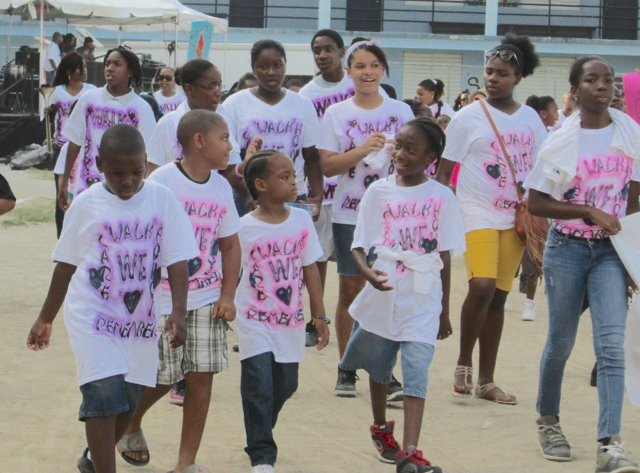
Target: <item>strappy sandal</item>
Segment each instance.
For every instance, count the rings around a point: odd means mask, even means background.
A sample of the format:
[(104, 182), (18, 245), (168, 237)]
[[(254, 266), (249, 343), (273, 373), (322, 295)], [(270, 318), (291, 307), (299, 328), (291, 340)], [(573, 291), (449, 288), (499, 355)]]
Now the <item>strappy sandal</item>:
[[(473, 385), (472, 378), (473, 368), (469, 366), (458, 365), (455, 370), (454, 375), (454, 382), (451, 388), (451, 394), (456, 397), (463, 398), (468, 398), (472, 396)], [(464, 393), (459, 390), (461, 385), (456, 383), (456, 377), (462, 377), (465, 384)]]
[[(488, 383), (484, 385), (477, 385), (475, 389), (475, 396), (481, 399), (500, 404), (511, 405), (517, 405), (517, 400), (514, 395), (505, 393), (497, 384), (493, 383)], [(493, 390), (498, 390), (503, 396), (504, 401), (496, 398), (490, 398), (486, 395)]]

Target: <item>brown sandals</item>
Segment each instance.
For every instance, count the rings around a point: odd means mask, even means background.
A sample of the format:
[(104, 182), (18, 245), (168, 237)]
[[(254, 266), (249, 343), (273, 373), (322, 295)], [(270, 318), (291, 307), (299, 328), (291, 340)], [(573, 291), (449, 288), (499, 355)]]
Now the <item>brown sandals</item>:
[[(473, 385), (472, 378), (473, 368), (469, 366), (458, 365), (455, 370), (454, 375), (454, 382), (451, 388), (451, 394), (456, 397), (463, 398), (468, 398), (472, 396)], [(456, 382), (456, 378), (462, 377), (464, 383), (464, 387)]]
[[(499, 386), (494, 383), (488, 383), (484, 385), (477, 385), (475, 389), (475, 396), (481, 399), (500, 404), (511, 405), (517, 405), (517, 400), (515, 396), (511, 394), (508, 394), (501, 390)], [(496, 398), (490, 398), (486, 395), (493, 390), (497, 390), (503, 395), (502, 399)]]

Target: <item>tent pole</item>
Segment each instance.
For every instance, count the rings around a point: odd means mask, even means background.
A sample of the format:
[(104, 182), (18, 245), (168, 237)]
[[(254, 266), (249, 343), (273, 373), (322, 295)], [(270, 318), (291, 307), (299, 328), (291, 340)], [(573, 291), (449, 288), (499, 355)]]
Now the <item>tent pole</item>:
[(44, 4), (45, 0), (41, 0), (40, 9), (40, 42), (41, 46), (40, 53), (39, 78), (40, 84), (46, 83), (46, 76), (44, 70), (44, 63), (46, 54), (46, 50), (44, 38)]
[(178, 47), (178, 32), (179, 12), (177, 17), (176, 15), (175, 30), (175, 38), (174, 59), (174, 71), (177, 67), (177, 63)]
[(118, 46), (122, 45), (121, 44), (121, 36), (122, 28), (123, 27), (119, 26), (118, 31)]
[[(225, 31), (225, 43), (224, 48), (223, 63), (224, 71), (227, 71), (227, 59), (228, 39), (228, 31)], [(226, 83), (230, 83), (233, 84), (233, 81), (228, 81), (226, 78)]]

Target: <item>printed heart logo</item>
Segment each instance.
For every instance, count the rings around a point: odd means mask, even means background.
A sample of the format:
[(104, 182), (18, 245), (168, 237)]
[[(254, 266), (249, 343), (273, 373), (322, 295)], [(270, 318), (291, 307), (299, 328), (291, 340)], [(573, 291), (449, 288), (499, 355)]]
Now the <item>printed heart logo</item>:
[(136, 291), (130, 292), (125, 293), (124, 298), (124, 302), (126, 307), (130, 314), (133, 314), (140, 300), (141, 296), (141, 292), (137, 290)]
[(92, 106), (87, 108), (87, 112), (90, 116), (92, 114), (93, 110)]
[(216, 257), (218, 255), (219, 251), (219, 240), (215, 239), (213, 243), (210, 250), (210, 254), (212, 257)]
[(135, 120), (136, 116), (136, 115), (135, 111), (129, 111), (128, 114), (129, 117), (132, 122)]
[(518, 187), (519, 187), (521, 193), (524, 194), (526, 193), (526, 189), (523, 184), (523, 181), (519, 181), (518, 183)]
[(92, 178), (87, 178), (85, 181), (88, 187), (90, 187), (95, 184), (101, 182), (99, 178), (95, 177), (90, 177)]
[(486, 170), (489, 176), (493, 178), (494, 179), (498, 179), (501, 175), (501, 169), (499, 164), (494, 164), (496, 165), (490, 165), (486, 166)]
[(154, 289), (156, 288), (161, 281), (161, 268), (154, 264), (154, 266), (152, 274), (152, 282)]
[(192, 276), (201, 268), (202, 264), (202, 260), (198, 257), (188, 261), (188, 268), (189, 276)]
[(395, 124), (396, 123), (400, 120), (398, 119), (400, 118), (394, 116), (390, 117), (390, 122)]
[(563, 198), (568, 201), (571, 201), (576, 198), (579, 188), (578, 186), (577, 186), (570, 189), (563, 194)]
[(594, 226), (596, 225), (594, 221), (588, 218), (584, 218), (586, 219), (583, 219), (584, 223), (590, 226)]
[(102, 285), (104, 281), (104, 277), (106, 268), (107, 267), (103, 266), (99, 269), (89, 268), (90, 283), (95, 289), (99, 289)]
[(368, 188), (371, 184), (379, 179), (379, 176), (377, 175), (369, 175), (371, 176), (366, 176), (364, 180), (364, 184), (365, 188)]
[(420, 243), (419, 242), (420, 247), (424, 249), (425, 253), (425, 254), (429, 254), (436, 250), (438, 246), (438, 242), (436, 238), (433, 239), (421, 238)]
[(292, 290), (291, 286), (286, 287), (288, 288), (280, 288), (276, 290), (276, 296), (283, 302), (287, 305), (290, 305), (292, 294)]

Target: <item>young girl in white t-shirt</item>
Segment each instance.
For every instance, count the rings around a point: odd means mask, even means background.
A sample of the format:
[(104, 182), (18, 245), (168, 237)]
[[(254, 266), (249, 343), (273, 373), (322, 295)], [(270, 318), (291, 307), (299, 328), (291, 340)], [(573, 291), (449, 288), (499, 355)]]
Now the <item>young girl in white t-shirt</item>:
[[(346, 54), (347, 72), (355, 87), (354, 97), (333, 105), (325, 113), (321, 128), (320, 148), (323, 171), (326, 177), (339, 176), (334, 196), (332, 222), (339, 277), (339, 297), (336, 312), (336, 330), (340, 357), (342, 357), (352, 329), (353, 321), (347, 310), (364, 285), (365, 281), (351, 254), (351, 246), (360, 202), (367, 188), (376, 180), (386, 178), (394, 169), (389, 156), (384, 154), (387, 141), (394, 138), (401, 126), (415, 117), (408, 105), (380, 94), (380, 84), (383, 76), (389, 69), (385, 53), (376, 41), (358, 41), (351, 46)], [(356, 373), (339, 369), (335, 394), (342, 397), (356, 397)], [(380, 158), (377, 162), (366, 163), (375, 154)]]
[[(272, 149), (277, 150), (290, 157), (295, 166), (299, 194), (297, 198), (300, 201), (308, 199), (304, 183), (306, 174), (313, 196), (310, 200), (319, 212), (322, 201), (323, 188), (322, 173), (317, 148), (319, 126), (314, 106), (308, 98), (288, 90), (282, 87), (286, 72), (286, 54), (282, 44), (273, 40), (267, 39), (256, 42), (251, 49), (251, 65), (259, 86), (240, 91), (230, 96), (220, 108), (225, 116), (229, 118), (236, 133), (237, 140), (243, 153), (249, 148), (255, 137), (262, 137), (261, 149)], [(247, 209), (253, 208), (255, 204), (248, 200)], [(239, 165), (239, 173), (243, 172), (243, 166)], [(242, 208), (238, 208), (239, 213), (243, 215)]]
[(625, 330), (628, 308), (628, 285), (627, 272), (609, 237), (621, 231), (619, 219), (639, 211), (640, 177), (640, 128), (629, 116), (610, 107), (614, 93), (614, 71), (606, 61), (596, 55), (576, 59), (570, 70), (569, 80), (572, 92), (579, 107), (547, 141), (539, 152), (539, 159), (524, 185), (530, 189), (529, 208), (533, 214), (553, 219), (544, 253), (543, 269), (548, 297), (549, 327), (546, 343), (541, 357), (539, 388), (536, 408), (540, 416), (537, 421), (538, 436), (543, 457), (554, 461), (571, 461), (571, 451), (560, 425), (560, 406), (563, 375), (576, 338), (585, 298), (589, 304), (594, 349), (597, 361), (597, 382), (599, 405), (597, 464), (596, 472), (640, 472), (638, 464), (625, 457), (624, 445), (620, 439), (622, 410), (625, 385)]
[[(396, 173), (374, 183), (367, 190), (361, 204), (352, 247), (354, 258), (363, 276), (368, 283), (348, 310), (356, 322), (340, 367), (348, 371), (363, 368), (369, 373), (373, 419), (370, 429), (372, 440), (381, 461), (395, 463), (399, 472), (441, 472), (440, 468), (431, 465), (417, 448), (427, 390), (429, 368), (434, 354), (436, 339), (446, 339), (452, 332), (449, 317), (449, 299), (451, 254), (464, 251), (464, 231), (459, 207), (453, 191), (426, 176), (425, 171), (442, 153), (445, 143), (444, 133), (436, 123), (427, 119), (416, 119), (405, 124), (397, 133), (394, 155)], [(404, 383), (404, 411), (405, 425), (402, 449), (393, 436), (394, 421), (386, 421), (387, 393), (399, 350), (402, 354), (402, 371)], [(374, 264), (369, 267), (367, 254)]]
[(471, 397), (473, 389), (472, 360), (475, 344), (479, 339), (480, 361), (475, 395), (479, 398), (502, 404), (517, 404), (516, 397), (503, 391), (493, 380), (504, 320), (504, 306), (525, 247), (516, 236), (515, 219), (518, 196), (514, 179), (503, 153), (500, 143), (481, 105), (485, 103), (489, 113), (496, 125), (514, 168), (520, 189), (534, 163), (538, 150), (548, 134), (537, 113), (529, 107), (514, 100), (513, 96), (515, 88), (522, 79), (532, 74), (540, 61), (529, 38), (507, 35), (498, 46), (486, 53), (487, 60), (484, 72), (484, 83), (488, 96), (486, 100), (473, 103), (460, 110), (446, 129), (447, 144), (436, 175), (438, 182), (449, 185), (456, 162), (460, 164), (457, 192), (466, 232), (466, 246), (465, 259), (469, 284), (469, 290), (462, 307), (461, 320), (460, 348), (451, 393), (457, 397)]
[(278, 450), (272, 434), (278, 415), (284, 404), (298, 388), (298, 366), (304, 357), (305, 345), (305, 322), (303, 310), (303, 293), (306, 284), (309, 293), (311, 314), (318, 332), (318, 349), (323, 349), (329, 341), (328, 320), (325, 316), (319, 273), (315, 263), (323, 254), (311, 217), (306, 211), (284, 205), (295, 200), (298, 194), (294, 164), (288, 156), (275, 150), (257, 152), (247, 161), (244, 171), (244, 178), (253, 197), (259, 204), (258, 208), (241, 219), (242, 226), (239, 235), (242, 252), (242, 274), (235, 300), (237, 315), (235, 323), (238, 336), (241, 364), (241, 390), (247, 442), (246, 452), (250, 457), (255, 472), (273, 472)]
[[(103, 87), (86, 92), (79, 100), (62, 133), (69, 141), (66, 166), (58, 194), (58, 205), (65, 211), (69, 208), (68, 191), (69, 176), (77, 159), (79, 160), (77, 168), (74, 196), (77, 196), (94, 184), (103, 181), (103, 177), (96, 164), (100, 141), (105, 131), (116, 124), (129, 124), (137, 128), (148, 145), (156, 123), (152, 108), (134, 92), (133, 87), (139, 87), (142, 82), (142, 71), (139, 59), (133, 52), (123, 47), (119, 47), (107, 52), (104, 64), (104, 71), (107, 84)], [(82, 156), (78, 155), (82, 146)]]

